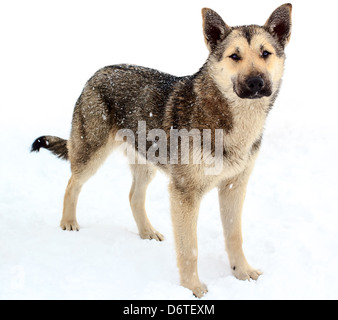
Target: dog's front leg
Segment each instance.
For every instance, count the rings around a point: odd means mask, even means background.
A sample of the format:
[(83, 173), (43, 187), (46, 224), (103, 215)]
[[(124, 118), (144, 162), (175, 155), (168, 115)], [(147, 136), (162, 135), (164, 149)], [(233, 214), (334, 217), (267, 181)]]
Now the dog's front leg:
[(242, 210), (246, 192), (246, 188), (251, 170), (251, 168), (229, 181), (224, 181), (219, 187), (219, 196), (220, 210), (222, 221), (225, 239), (226, 248), (228, 255), (232, 271), (236, 278), (243, 280), (248, 280), (252, 279), (257, 280), (262, 273), (260, 271), (256, 270), (249, 265), (245, 257), (242, 247), (242, 221), (241, 223)]
[(200, 202), (201, 200), (197, 193), (190, 190), (189, 191), (187, 186), (184, 190), (179, 188), (173, 183), (170, 184), (170, 190), (171, 212), (175, 238), (177, 258), (177, 263), (180, 273), (181, 285), (191, 290), (194, 294), (196, 296), (200, 298), (207, 292), (207, 287), (200, 282), (198, 274), (197, 262), (198, 258), (197, 235), (197, 221)]

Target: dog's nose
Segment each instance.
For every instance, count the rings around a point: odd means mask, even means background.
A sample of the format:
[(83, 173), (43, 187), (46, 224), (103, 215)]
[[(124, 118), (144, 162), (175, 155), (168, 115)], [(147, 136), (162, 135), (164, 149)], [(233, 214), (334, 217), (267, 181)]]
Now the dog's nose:
[(253, 94), (257, 93), (261, 90), (263, 89), (264, 85), (264, 81), (261, 77), (257, 76), (249, 78), (246, 82), (248, 88)]

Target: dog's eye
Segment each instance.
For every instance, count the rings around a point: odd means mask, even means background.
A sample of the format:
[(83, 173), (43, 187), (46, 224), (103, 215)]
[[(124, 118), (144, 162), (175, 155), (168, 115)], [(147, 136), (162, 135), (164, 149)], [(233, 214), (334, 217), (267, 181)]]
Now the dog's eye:
[(269, 57), (271, 54), (270, 52), (265, 50), (265, 51), (262, 52), (262, 57), (265, 58)]
[(229, 56), (232, 60), (237, 61), (241, 60), (241, 58), (236, 54), (231, 54), (233, 55)]

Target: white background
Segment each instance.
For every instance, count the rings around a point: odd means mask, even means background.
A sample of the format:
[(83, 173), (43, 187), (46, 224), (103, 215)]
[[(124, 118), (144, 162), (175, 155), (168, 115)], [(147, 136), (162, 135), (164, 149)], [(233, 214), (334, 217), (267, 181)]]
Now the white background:
[[(61, 218), (63, 195), (70, 173), (69, 164), (56, 158), (45, 150), (37, 154), (29, 154), (31, 143), (40, 135), (49, 134), (67, 138), (69, 134), (73, 107), (85, 83), (96, 70), (106, 65), (130, 63), (151, 67), (176, 75), (194, 74), (202, 65), (208, 56), (202, 34), (201, 8), (209, 7), (217, 11), (229, 25), (263, 24), (275, 8), (284, 2), (271, 0), (245, 1), (200, 1), (112, 1), (32, 1), (2, 1), (0, 5), (0, 203), (0, 299), (194, 299), (190, 291), (179, 286), (167, 189), (167, 178), (159, 173), (149, 188), (147, 202), (148, 215), (153, 224), (167, 239), (162, 243), (139, 239), (128, 201), (131, 179), (126, 160), (118, 154), (112, 155), (98, 173), (84, 187), (79, 200), (78, 218), (81, 228), (80, 232), (64, 232), (58, 226)], [(267, 122), (261, 153), (249, 184), (243, 217), (244, 249), (250, 263), (264, 272), (257, 282), (239, 281), (232, 276), (225, 251), (216, 191), (207, 195), (202, 204), (199, 223), (199, 271), (201, 280), (208, 285), (209, 292), (204, 299), (338, 299), (338, 249), (337, 134), (337, 19), (334, 1), (307, 1), (293, 0), (293, 32), (290, 45), (286, 49), (287, 57), (283, 88)]]

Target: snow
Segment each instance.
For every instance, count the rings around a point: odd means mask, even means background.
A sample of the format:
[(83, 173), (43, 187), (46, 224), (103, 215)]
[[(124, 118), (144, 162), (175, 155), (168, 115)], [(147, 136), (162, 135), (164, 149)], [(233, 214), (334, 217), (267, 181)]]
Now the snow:
[[(176, 263), (167, 189), (167, 178), (159, 173), (149, 187), (146, 205), (150, 221), (166, 238), (164, 242), (140, 240), (128, 201), (131, 178), (125, 157), (114, 153), (99, 171), (84, 187), (79, 200), (78, 210), (79, 232), (63, 232), (58, 225), (61, 218), (63, 195), (70, 173), (69, 164), (43, 150), (38, 154), (29, 153), (31, 144), (39, 135), (48, 134), (68, 138), (73, 107), (85, 83), (98, 68), (124, 62), (155, 68), (176, 75), (188, 75), (197, 71), (207, 56), (202, 34), (200, 10), (206, 5), (217, 11), (229, 25), (264, 23), (272, 11), (283, 2), (271, 0), (226, 2), (205, 0), (158, 2), (122, 1), (59, 1), (54, 3), (32, 0), (0, 3), (0, 28), (7, 31), (2, 35), (1, 65), (0, 152), (0, 299), (195, 299), (190, 291), (180, 286)], [(334, 1), (293, 1), (293, 18), (294, 24), (291, 42), (287, 49), (286, 71), (281, 92), (267, 122), (261, 152), (248, 187), (243, 216), (244, 251), (250, 263), (264, 272), (258, 281), (239, 281), (233, 277), (225, 251), (216, 190), (209, 193), (202, 202), (199, 220), (199, 276), (210, 292), (202, 299), (338, 299), (338, 293), (338, 239), (336, 229), (338, 225), (337, 104), (335, 95), (337, 66), (332, 39), (336, 39)]]

